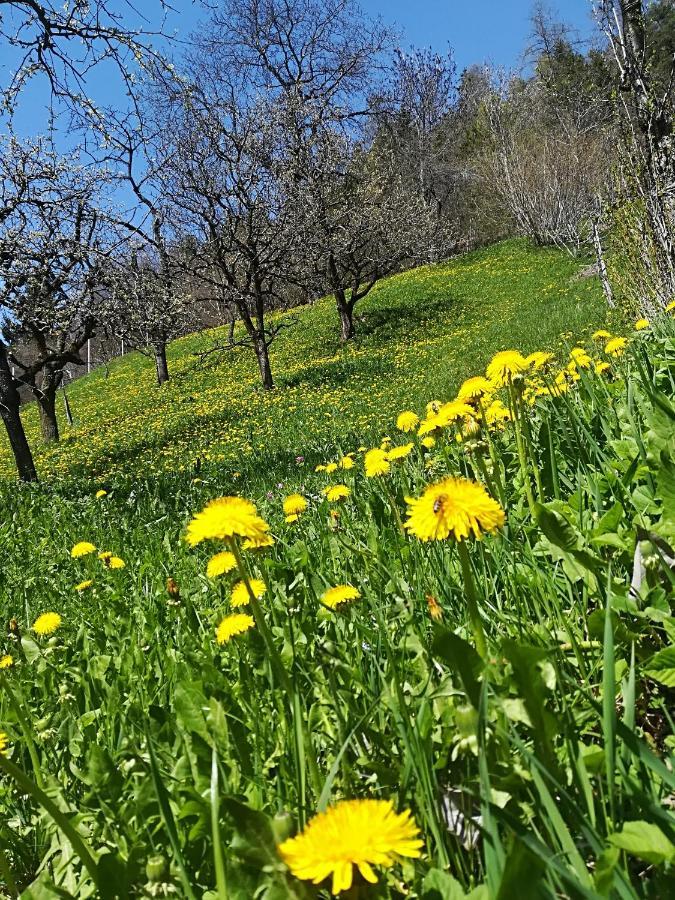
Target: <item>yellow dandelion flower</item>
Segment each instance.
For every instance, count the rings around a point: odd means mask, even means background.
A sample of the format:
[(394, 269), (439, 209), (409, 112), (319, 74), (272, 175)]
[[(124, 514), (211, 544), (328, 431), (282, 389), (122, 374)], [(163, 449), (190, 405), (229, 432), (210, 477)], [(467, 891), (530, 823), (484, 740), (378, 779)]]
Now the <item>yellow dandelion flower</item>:
[(14, 664), (13, 657), (9, 654), (4, 654), (0, 659), (0, 670), (11, 668)]
[(604, 329), (600, 329), (595, 331), (592, 335), (592, 339), (597, 341), (600, 340), (605, 340), (611, 338), (611, 333)]
[(435, 447), (436, 443), (436, 439), (429, 435), (422, 438), (421, 443), (426, 449), (431, 449)]
[(355, 465), (354, 459), (350, 455), (346, 455), (340, 460), (339, 467), (345, 470), (351, 470)]
[(327, 474), (331, 474), (336, 471), (338, 467), (337, 463), (333, 462), (329, 462), (325, 467), (325, 470)]
[(600, 361), (595, 363), (594, 369), (596, 374), (600, 375), (611, 369), (610, 364), (606, 361)]
[(497, 352), (486, 368), (486, 373), (487, 377), (494, 385), (501, 386), (508, 384), (512, 379), (514, 375), (524, 372), (528, 367), (527, 361), (519, 351), (511, 350)]
[(634, 324), (634, 330), (638, 331), (643, 330), (648, 328), (650, 323), (646, 318), (639, 318)]
[(604, 349), (606, 354), (615, 357), (620, 357), (623, 353), (627, 345), (627, 339), (623, 337), (615, 337), (607, 342)]
[(300, 516), (297, 514), (292, 514), (285, 516), (285, 520), (286, 524), (293, 524), (299, 520)]
[(442, 405), (441, 401), (437, 400), (432, 400), (426, 404), (425, 410), (428, 418), (436, 414)]
[(535, 351), (527, 356), (525, 360), (528, 368), (533, 368), (534, 370), (538, 370), (544, 367), (554, 356), (549, 352)]
[(252, 539), (262, 539), (270, 527), (258, 514), (254, 504), (242, 497), (226, 496), (211, 501), (200, 513), (196, 514), (187, 527), (186, 541), (193, 546), (205, 540), (225, 540), (236, 536)]
[(321, 472), (326, 470), (326, 465), (324, 464), (318, 464), (315, 468), (314, 472)]
[(392, 447), (388, 452), (388, 457), (390, 461), (398, 460), (407, 457), (413, 449), (413, 443), (408, 443), (408, 444)]
[(263, 534), (258, 537), (246, 539), (242, 545), (242, 550), (251, 550), (264, 549), (273, 546), (275, 541), (271, 534)]
[(75, 591), (82, 592), (86, 590), (91, 587), (94, 583), (93, 579), (89, 579), (79, 583), (75, 587)]
[(347, 486), (342, 484), (336, 484), (338, 485), (331, 486), (324, 489), (323, 492), (329, 502), (338, 502), (347, 498), (351, 492)]
[(231, 614), (223, 618), (216, 629), (216, 637), (217, 643), (221, 645), (230, 641), (233, 637), (243, 633), (254, 627), (255, 622), (252, 616), (245, 614)]
[(290, 494), (284, 501), (283, 506), (283, 511), (286, 516), (294, 515), (297, 516), (307, 510), (308, 506), (306, 498), (298, 493)]
[(102, 489), (96, 492), (95, 497), (95, 498), (100, 500), (101, 499), (107, 496), (107, 491), (106, 491)]
[(58, 629), (62, 621), (60, 614), (53, 612), (47, 612), (40, 615), (33, 624), (33, 630), (39, 635), (49, 635)]
[(474, 376), (464, 381), (457, 393), (456, 400), (462, 403), (473, 403), (488, 395), (492, 394), (494, 390), (494, 385), (483, 376)]
[(407, 432), (413, 431), (417, 426), (419, 422), (418, 416), (413, 411), (403, 411), (398, 416), (396, 422), (396, 426), (400, 431)]
[(104, 562), (105, 562), (111, 559), (113, 555), (112, 551), (103, 551), (99, 553), (98, 554), (98, 559)]
[(229, 551), (223, 551), (213, 556), (207, 564), (206, 573), (208, 578), (216, 578), (226, 574), (236, 568), (236, 559), (233, 553)]
[(485, 410), (485, 420), (488, 425), (498, 425), (506, 421), (510, 420), (511, 416), (510, 410), (499, 400), (494, 400)]
[(670, 303), (666, 305), (665, 310), (665, 312), (670, 312), (675, 310), (675, 301), (671, 301)]
[(483, 532), (494, 532), (504, 524), (505, 515), (498, 503), (492, 499), (481, 484), (457, 477), (448, 477), (437, 483), (428, 486), (420, 498), (406, 498), (408, 505), (408, 517), (404, 528), (423, 541), (442, 540), (452, 535), (457, 541), (472, 535), (479, 540)]
[(104, 562), (106, 567), (112, 570), (120, 570), (126, 567), (124, 560), (117, 556), (111, 554)]
[(387, 474), (390, 470), (390, 464), (388, 458), (388, 452), (380, 448), (375, 448), (370, 450), (365, 454), (364, 461), (365, 473), (368, 478), (375, 477)]
[(332, 875), (331, 891), (335, 895), (352, 888), (354, 865), (366, 881), (372, 884), (378, 881), (372, 866), (390, 867), (402, 857), (419, 858), (423, 845), (419, 830), (409, 811), (397, 814), (391, 802), (384, 800), (365, 799), (342, 801), (312, 818), (300, 834), (281, 843), (278, 849), (281, 857), (296, 878), (318, 884)]
[(441, 426), (438, 416), (435, 412), (433, 415), (428, 415), (426, 419), (420, 423), (417, 433), (420, 437), (431, 434), (436, 431), (440, 432)]
[[(245, 582), (243, 580), (236, 583), (233, 587), (231, 597), (231, 606), (236, 607), (247, 606), (250, 602), (250, 596)], [(266, 586), (263, 580), (253, 578), (249, 580), (250, 587), (256, 599), (260, 599), (266, 591)]]
[(7, 756), (6, 752), (9, 745), (9, 740), (7, 734), (3, 732), (0, 732), (0, 756)]
[(96, 546), (89, 542), (83, 541), (75, 544), (72, 548), (70, 554), (72, 558), (80, 558), (90, 554), (96, 552)]
[(458, 401), (451, 401), (441, 406), (436, 416), (439, 427), (445, 427), (461, 419), (474, 417), (475, 413), (474, 409), (466, 403)]
[(574, 364), (580, 368), (589, 368), (592, 364), (592, 360), (584, 348), (580, 347), (575, 347), (570, 352), (570, 358)]
[(360, 598), (360, 592), (352, 586), (348, 585), (339, 585), (326, 590), (321, 597), (321, 602), (326, 606), (332, 609), (347, 602), (350, 602)]

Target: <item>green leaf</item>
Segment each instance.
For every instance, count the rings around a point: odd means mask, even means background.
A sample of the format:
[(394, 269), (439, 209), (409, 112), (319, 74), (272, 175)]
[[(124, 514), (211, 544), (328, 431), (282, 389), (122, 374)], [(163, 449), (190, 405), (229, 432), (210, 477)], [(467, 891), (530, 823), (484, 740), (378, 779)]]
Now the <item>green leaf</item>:
[(644, 665), (644, 673), (652, 679), (669, 687), (675, 687), (675, 646), (670, 646), (658, 652), (648, 659)]
[(209, 708), (200, 682), (180, 682), (176, 687), (173, 698), (173, 704), (178, 722), (186, 731), (197, 734), (209, 745), (213, 743), (211, 735), (206, 724), (205, 712)]
[(520, 840), (516, 839), (506, 861), (496, 900), (512, 900), (516, 897), (520, 900), (541, 900), (542, 894), (542, 888), (541, 883), (545, 868), (543, 860), (535, 854), (524, 844)]
[(442, 660), (451, 670), (459, 675), (466, 693), (474, 708), (478, 709), (480, 701), (480, 686), (479, 679), (484, 667), (483, 661), (475, 649), (467, 642), (443, 626), (435, 625), (434, 630), (434, 637), (432, 645), (432, 654)]
[(438, 869), (431, 869), (424, 878), (422, 889), (422, 900), (464, 900), (465, 894), (459, 882), (448, 873)]
[(572, 526), (563, 516), (540, 503), (535, 503), (535, 515), (538, 526), (550, 542), (561, 549), (568, 552), (576, 549), (578, 542), (578, 535)]
[(611, 835), (609, 839), (612, 845), (651, 864), (657, 865), (667, 862), (675, 862), (675, 846), (664, 834), (659, 827), (651, 823), (639, 820), (625, 823), (621, 831)]

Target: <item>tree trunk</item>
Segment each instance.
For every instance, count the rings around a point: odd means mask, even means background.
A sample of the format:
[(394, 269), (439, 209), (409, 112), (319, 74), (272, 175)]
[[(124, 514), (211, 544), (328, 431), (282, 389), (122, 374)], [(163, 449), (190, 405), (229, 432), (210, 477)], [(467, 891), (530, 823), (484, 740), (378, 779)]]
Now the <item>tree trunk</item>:
[(36, 471), (31, 452), (19, 413), (20, 401), (8, 363), (4, 344), (0, 340), (0, 416), (5, 426), (16, 464), (18, 475), (21, 480), (27, 482), (38, 480)]
[(170, 377), (169, 374), (166, 353), (166, 342), (158, 342), (153, 345), (155, 356), (156, 370), (158, 386), (161, 386), (168, 381)]
[(43, 440), (48, 443), (59, 442), (59, 428), (56, 413), (56, 389), (52, 385), (47, 388), (41, 389), (37, 399), (39, 408), (41, 427)]
[(265, 390), (272, 390), (274, 386), (269, 356), (269, 349), (265, 339), (257, 335), (254, 339), (254, 347), (259, 367), (263, 388)]
[(344, 343), (354, 337), (355, 331), (353, 321), (353, 306), (345, 297), (338, 294), (336, 298), (337, 307), (341, 322), (341, 339)]
[(43, 440), (48, 443), (58, 442), (60, 437), (56, 411), (56, 392), (62, 377), (61, 373), (53, 371), (47, 367), (41, 374), (39, 383), (33, 390), (39, 409), (41, 428)]

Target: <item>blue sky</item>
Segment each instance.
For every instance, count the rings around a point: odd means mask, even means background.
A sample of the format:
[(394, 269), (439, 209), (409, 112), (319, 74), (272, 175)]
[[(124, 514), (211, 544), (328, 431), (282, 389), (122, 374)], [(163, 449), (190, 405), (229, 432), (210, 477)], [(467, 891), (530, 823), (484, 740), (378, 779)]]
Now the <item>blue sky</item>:
[[(402, 46), (431, 46), (438, 50), (453, 49), (458, 71), (473, 63), (487, 62), (508, 68), (518, 68), (531, 28), (529, 23), (534, 0), (414, 0), (361, 0), (362, 9), (372, 17), (381, 17), (385, 22), (399, 26)], [(38, 80), (23, 96), (18, 126), (21, 133), (30, 134), (44, 130), (46, 85)], [(585, 37), (592, 31), (591, 0), (550, 0), (548, 6), (557, 17), (569, 23)], [(192, 0), (171, 0), (175, 12), (169, 15), (168, 29), (175, 32), (179, 41), (185, 41), (204, 17), (204, 7)], [(89, 84), (91, 96), (103, 103), (113, 103), (120, 83), (103, 70), (92, 75)], [(0, 60), (0, 81), (6, 84), (9, 67), (13, 64), (12, 54), (2, 52)], [(156, 0), (136, 0), (137, 7), (149, 16), (160, 7)], [(120, 9), (126, 8), (125, 0), (116, 0)]]

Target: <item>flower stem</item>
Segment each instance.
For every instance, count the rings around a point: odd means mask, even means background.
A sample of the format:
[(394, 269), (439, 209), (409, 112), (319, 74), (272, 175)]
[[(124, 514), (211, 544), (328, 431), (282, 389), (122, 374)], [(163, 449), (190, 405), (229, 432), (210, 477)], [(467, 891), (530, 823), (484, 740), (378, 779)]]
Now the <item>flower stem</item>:
[(511, 409), (514, 427), (518, 455), (528, 506), (533, 519), (535, 517), (534, 508), (534, 498), (529, 474), (527, 466), (527, 461), (519, 417), (519, 410), (514, 388), (510, 382), (509, 387), (509, 394), (511, 402)]
[(14, 695), (11, 689), (8, 681), (4, 674), (0, 672), (0, 683), (4, 689), (13, 710), (21, 727), (28, 752), (31, 760), (35, 781), (38, 787), (42, 787), (42, 777), (40, 764), (30, 726), (23, 712), (22, 706)]
[(465, 540), (460, 540), (457, 544), (469, 615), (478, 653), (483, 659), (487, 659), (487, 645), (479, 608), (477, 591), (471, 568), (471, 563)]

